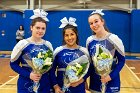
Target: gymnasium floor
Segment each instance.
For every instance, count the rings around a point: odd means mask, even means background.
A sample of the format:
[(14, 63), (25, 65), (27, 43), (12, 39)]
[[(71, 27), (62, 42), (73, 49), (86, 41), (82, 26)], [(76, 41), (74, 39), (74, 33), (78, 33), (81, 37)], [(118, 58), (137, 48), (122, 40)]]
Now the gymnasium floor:
[[(130, 56), (126, 56), (126, 63), (122, 71), (121, 72), (121, 92), (119, 93), (140, 93), (140, 57)], [(10, 59), (10, 55), (2, 54), (4, 55), (0, 55), (0, 93), (16, 93), (16, 84), (18, 76), (15, 72), (13, 72), (9, 66)], [(91, 92), (86, 92), (89, 93)]]

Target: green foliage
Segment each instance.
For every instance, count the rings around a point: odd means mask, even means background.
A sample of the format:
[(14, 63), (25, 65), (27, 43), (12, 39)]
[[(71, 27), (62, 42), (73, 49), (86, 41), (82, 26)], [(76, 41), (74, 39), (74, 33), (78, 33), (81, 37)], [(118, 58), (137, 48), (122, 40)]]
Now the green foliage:
[(99, 45), (99, 53), (100, 55), (103, 51)]
[(86, 69), (88, 64), (88, 62), (81, 64), (82, 68), (83, 67), (82, 71), (78, 73), (79, 76), (83, 74), (83, 73)]
[(47, 65), (44, 65), (42, 69), (40, 71), (41, 75), (42, 74), (51, 67)]

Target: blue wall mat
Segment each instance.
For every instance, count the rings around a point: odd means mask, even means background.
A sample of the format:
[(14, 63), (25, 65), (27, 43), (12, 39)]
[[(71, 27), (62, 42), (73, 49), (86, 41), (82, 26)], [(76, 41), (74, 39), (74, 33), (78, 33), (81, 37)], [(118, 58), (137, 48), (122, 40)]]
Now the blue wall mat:
[[(0, 15), (4, 13), (5, 15), (6, 13), (6, 17), (4, 18), (5, 17), (0, 17), (0, 50), (4, 51), (8, 50), (12, 50), (16, 43), (16, 32), (19, 27), (19, 26), (23, 24), (23, 18), (22, 14), (24, 14), (20, 12), (6, 11), (0, 11)], [(2, 36), (1, 33), (2, 30), (6, 31), (5, 32), (5, 36)]]
[(107, 11), (103, 12), (105, 13), (104, 19), (105, 18), (107, 26), (110, 31), (111, 32), (119, 36), (120, 39), (122, 40), (125, 47), (125, 50), (128, 52), (130, 52), (130, 39), (131, 25), (131, 14), (128, 13), (123, 11), (117, 11), (117, 10), (115, 11), (111, 10), (113, 11), (109, 10), (111, 11)]
[(63, 38), (62, 33), (62, 29), (58, 27), (62, 24), (61, 23), (60, 20), (64, 17), (70, 18), (68, 17), (73, 17), (77, 19), (76, 22), (78, 26), (79, 40), (80, 41), (79, 44), (83, 46), (87, 45), (86, 44), (86, 40), (87, 38), (91, 33), (89, 32), (91, 32), (88, 26), (88, 23), (86, 15), (85, 16), (86, 12), (84, 11), (56, 11), (54, 12), (47, 12), (49, 13), (48, 18), (49, 16), (50, 22), (48, 24), (48, 28), (47, 33), (45, 37), (47, 40), (51, 41), (54, 47), (55, 48), (61, 45), (62, 45), (62, 40)]
[(29, 38), (27, 37), (31, 36), (30, 26), (31, 20), (29, 19), (31, 15), (32, 16), (33, 15), (33, 11), (31, 10), (28, 10), (24, 11), (24, 24), (25, 34), (25, 38)]
[[(59, 28), (59, 27), (61, 24), (60, 20), (64, 17), (68, 17), (67, 18), (71, 17), (75, 17), (77, 19), (76, 22), (78, 25), (78, 29), (80, 45), (85, 46), (86, 41), (87, 37), (91, 35), (92, 34), (92, 30), (91, 32), (88, 22), (88, 18), (89, 14), (93, 11), (82, 11), (78, 10), (80, 11), (49, 11), (48, 17), (50, 21), (48, 24), (46, 35), (45, 34), (44, 38), (52, 43), (54, 48), (61, 45), (62, 43), (62, 29)], [(105, 12), (105, 16), (104, 17), (106, 21), (108, 27), (111, 32), (117, 34), (122, 40), (123, 41), (127, 52), (130, 50), (129, 46), (130, 40), (129, 36), (130, 28), (130, 14), (126, 13), (127, 12), (117, 11), (107, 11), (107, 10), (103, 12)], [(28, 11), (25, 11), (25, 21), (24, 21), (27, 32), (29, 32), (29, 25), (31, 20), (28, 18), (34, 13), (30, 10), (26, 10)], [(30, 34), (28, 33), (27, 37), (29, 37)]]
[(131, 31), (131, 38), (130, 36), (131, 40), (130, 42), (131, 42), (130, 48), (131, 47), (130, 49), (132, 50), (130, 50), (131, 52), (140, 53), (140, 10), (133, 10), (131, 14), (132, 14), (131, 19), (131, 28), (132, 26)]
[[(49, 21), (47, 24), (47, 28), (46, 33), (44, 37), (44, 39), (45, 39), (51, 42), (54, 48), (54, 49), (59, 46), (62, 45), (62, 29), (59, 28), (59, 27), (61, 24), (60, 20), (64, 17), (70, 18), (68, 17), (73, 17), (77, 19), (76, 22), (78, 24), (78, 28), (79, 32), (78, 30), (79, 35), (80, 45), (85, 46), (85, 43), (88, 36), (91, 35), (91, 32), (89, 27), (87, 27), (88, 25), (87, 16), (85, 11), (52, 11), (54, 12), (49, 11), (48, 13), (49, 13), (47, 17), (48, 17)], [(26, 36), (29, 37), (31, 35), (29, 25), (30, 27), (31, 20), (29, 19), (30, 17), (33, 13), (31, 10), (28, 10), (24, 12), (25, 14), (25, 18), (24, 23), (26, 32)]]
[[(123, 42), (125, 47), (125, 51), (127, 52), (140, 53), (140, 46), (139, 42), (140, 38), (140, 29), (139, 27), (140, 21), (139, 15), (140, 17), (140, 10), (133, 10), (132, 13), (128, 13), (123, 11), (111, 10), (104, 10), (103, 12), (105, 13), (104, 17), (106, 21), (108, 29), (113, 33), (117, 35), (121, 38)], [(61, 24), (60, 20), (64, 17), (70, 18), (68, 17), (74, 17), (77, 19), (76, 22), (78, 25), (78, 29), (80, 45), (85, 46), (86, 41), (87, 37), (91, 35), (92, 34), (92, 30), (91, 32), (88, 22), (88, 18), (89, 14), (93, 11), (89, 10), (80, 10), (74, 11), (70, 10), (72, 11), (49, 11), (48, 18), (49, 20), (45, 36), (43, 38), (51, 42), (54, 48), (54, 49), (62, 44), (62, 29), (58, 28)], [(0, 11), (0, 14), (5, 13), (6, 13), (7, 17), (5, 18), (0, 17), (0, 46), (0, 50), (4, 51), (5, 50), (12, 50), (14, 46), (16, 43), (15, 35), (17, 28), (18, 30), (19, 25), (23, 24), (25, 29), (25, 36), (27, 39), (30, 35), (31, 36), (30, 28), (30, 24), (31, 20), (28, 18), (33, 15), (33, 11), (31, 10), (25, 10), (24, 13), (24, 17), (23, 19), (23, 14), (19, 12), (5, 11)], [(4, 30), (5, 30), (6, 35), (4, 36), (5, 37), (1, 36), (1, 31)]]

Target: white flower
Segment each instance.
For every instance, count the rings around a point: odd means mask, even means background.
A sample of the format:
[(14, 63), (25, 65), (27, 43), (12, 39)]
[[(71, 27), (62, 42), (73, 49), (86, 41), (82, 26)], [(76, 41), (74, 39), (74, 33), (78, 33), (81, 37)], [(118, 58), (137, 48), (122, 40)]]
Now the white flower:
[(46, 58), (45, 60), (45, 64), (43, 65), (47, 65), (50, 66), (52, 63), (52, 58)]
[(38, 70), (42, 69), (43, 65), (43, 60), (38, 58), (32, 58), (33, 66), (34, 64), (35, 69), (40, 69)]

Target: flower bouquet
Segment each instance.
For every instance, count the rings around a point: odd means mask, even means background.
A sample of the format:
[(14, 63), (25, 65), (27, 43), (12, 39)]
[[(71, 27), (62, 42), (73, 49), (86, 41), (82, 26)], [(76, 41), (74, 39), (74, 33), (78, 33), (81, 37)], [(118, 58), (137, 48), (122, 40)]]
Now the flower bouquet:
[[(94, 56), (92, 58), (95, 68), (95, 69), (98, 75), (99, 74), (101, 76), (105, 76), (109, 74), (111, 72), (111, 68), (113, 61), (113, 57), (109, 51), (109, 50), (105, 48), (106, 47), (99, 45), (101, 44), (96, 44), (96, 52)], [(103, 93), (105, 93), (106, 87), (105, 83), (102, 83), (101, 88), (102, 88), (101, 91)]]
[(64, 82), (63, 89), (62, 87), (63, 92), (67, 91), (71, 83), (77, 82), (78, 81), (84, 77), (88, 70), (89, 66), (89, 60), (87, 56), (85, 55), (84, 55), (80, 57), (67, 64), (67, 65), (64, 76)]
[[(39, 49), (35, 49), (29, 53), (24, 54), (24, 59), (32, 69), (34, 73), (37, 73), (42, 75), (43, 74), (47, 72), (51, 68), (53, 60), (53, 54), (51, 50), (50, 49), (46, 50), (38, 48)], [(40, 86), (39, 82), (34, 82), (33, 87), (32, 85), (32, 90), (36, 93), (38, 92), (39, 84)]]

